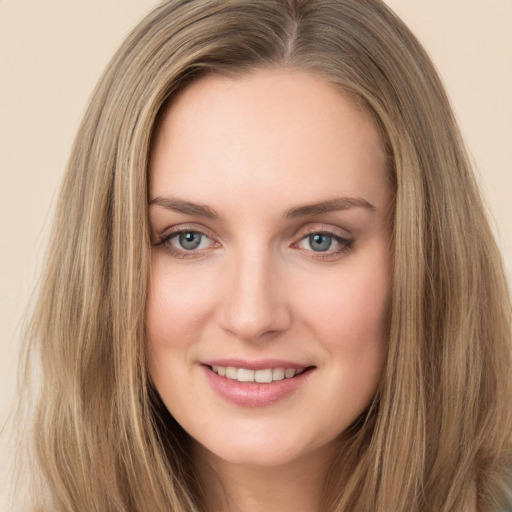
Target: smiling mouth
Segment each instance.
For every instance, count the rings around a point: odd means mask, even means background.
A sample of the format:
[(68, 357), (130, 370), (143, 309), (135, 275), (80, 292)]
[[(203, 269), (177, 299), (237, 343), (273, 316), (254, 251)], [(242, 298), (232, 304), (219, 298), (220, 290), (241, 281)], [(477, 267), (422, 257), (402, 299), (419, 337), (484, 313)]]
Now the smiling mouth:
[(249, 383), (253, 382), (260, 383), (270, 383), (287, 379), (291, 379), (299, 375), (309, 371), (315, 367), (295, 368), (271, 368), (254, 370), (229, 366), (225, 366), (209, 365), (210, 370), (222, 377), (240, 382), (244, 382)]

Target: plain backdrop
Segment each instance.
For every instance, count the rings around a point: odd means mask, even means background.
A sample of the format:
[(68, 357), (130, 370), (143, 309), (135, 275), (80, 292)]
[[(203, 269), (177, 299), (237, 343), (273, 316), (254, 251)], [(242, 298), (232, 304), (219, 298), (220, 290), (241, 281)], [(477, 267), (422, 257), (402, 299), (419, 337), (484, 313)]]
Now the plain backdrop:
[[(47, 234), (58, 189), (74, 135), (92, 90), (107, 62), (129, 31), (159, 1), (153, 0), (0, 0), (0, 215), (1, 231), (0, 278), (0, 429), (4, 425), (15, 402), (15, 387), (20, 335), (29, 302), (37, 283), (47, 242)], [(388, 4), (401, 16), (423, 43), (440, 71), (474, 162), (509, 274), (512, 268), (512, 0), (388, 0)], [(7, 510), (6, 498), (10, 468), (8, 460), (12, 450), (7, 428), (3, 428), (0, 438), (0, 510)]]

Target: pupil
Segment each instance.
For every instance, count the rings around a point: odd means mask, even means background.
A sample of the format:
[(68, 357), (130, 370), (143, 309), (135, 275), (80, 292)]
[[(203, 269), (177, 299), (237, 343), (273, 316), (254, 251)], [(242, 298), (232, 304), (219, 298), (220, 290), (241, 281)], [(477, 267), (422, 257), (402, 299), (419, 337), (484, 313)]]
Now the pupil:
[(321, 252), (322, 251), (326, 251), (330, 248), (332, 241), (332, 237), (324, 234), (314, 234), (309, 236), (309, 241), (312, 248), (315, 251)]
[(192, 250), (198, 247), (201, 241), (201, 234), (192, 232), (186, 232), (188, 233), (183, 233), (179, 235), (179, 242), (182, 247), (187, 250)]

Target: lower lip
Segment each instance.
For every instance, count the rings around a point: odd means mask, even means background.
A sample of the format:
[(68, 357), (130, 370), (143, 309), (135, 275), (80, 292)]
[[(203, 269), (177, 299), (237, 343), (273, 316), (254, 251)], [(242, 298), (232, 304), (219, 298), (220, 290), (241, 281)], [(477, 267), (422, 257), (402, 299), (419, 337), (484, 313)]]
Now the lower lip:
[(247, 407), (261, 407), (270, 405), (284, 399), (290, 395), (306, 382), (313, 370), (309, 369), (295, 377), (269, 383), (241, 382), (221, 376), (214, 372), (207, 366), (202, 365), (210, 384), (215, 392), (225, 399), (237, 405)]

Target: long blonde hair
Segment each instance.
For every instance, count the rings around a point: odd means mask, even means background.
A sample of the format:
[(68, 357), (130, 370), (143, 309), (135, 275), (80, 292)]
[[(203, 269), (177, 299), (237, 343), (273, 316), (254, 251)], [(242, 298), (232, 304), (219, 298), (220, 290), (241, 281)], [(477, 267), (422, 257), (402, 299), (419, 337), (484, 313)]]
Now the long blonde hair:
[(196, 512), (206, 510), (189, 453), (189, 438), (166, 411), (150, 383), (146, 370), (144, 318), (150, 247), (147, 214), (148, 153), (158, 112), (186, 85), (206, 73), (242, 74), (255, 67), (286, 66), (308, 70), (357, 97), (377, 123), (390, 155), (395, 192), (393, 305), (388, 359), (380, 389), (370, 410), (353, 425), (326, 482), (328, 512), (408, 512), (493, 511), (512, 505), (507, 493), (511, 447), (512, 412), (511, 304), (501, 262), (450, 106), (433, 66), (414, 36), (380, 0), (171, 0), (160, 5), (135, 28), (114, 57), (97, 86), (74, 145), (59, 200), (39, 301), (28, 333), (28, 360), (39, 360), (41, 381), (33, 422), (35, 511)]

